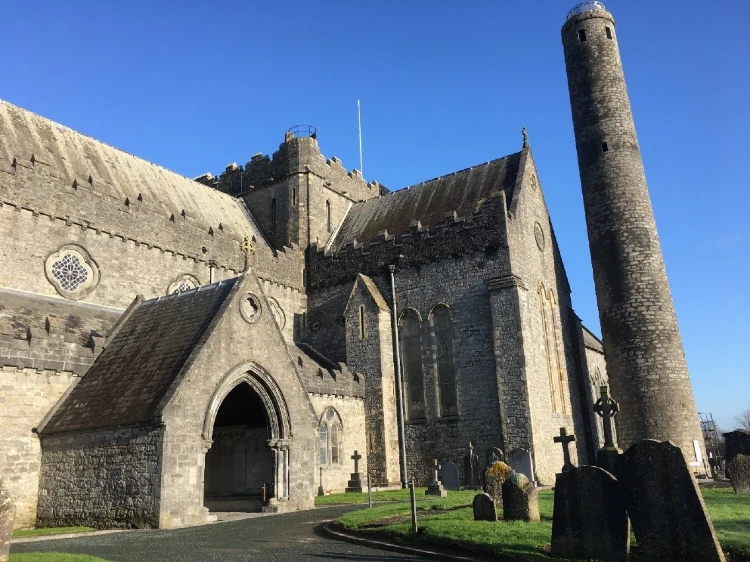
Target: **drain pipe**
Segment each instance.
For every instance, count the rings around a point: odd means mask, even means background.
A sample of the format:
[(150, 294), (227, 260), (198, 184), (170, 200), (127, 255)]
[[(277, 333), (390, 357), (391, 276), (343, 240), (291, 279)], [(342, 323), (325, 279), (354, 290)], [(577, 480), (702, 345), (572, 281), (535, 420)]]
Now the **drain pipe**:
[(402, 386), (402, 377), (398, 323), (395, 282), (395, 277), (396, 265), (389, 265), (392, 299), (392, 305), (393, 337), (395, 357), (395, 367), (397, 414), (398, 432), (400, 465), (401, 489), (406, 489), (408, 484), (406, 456), (405, 421)]

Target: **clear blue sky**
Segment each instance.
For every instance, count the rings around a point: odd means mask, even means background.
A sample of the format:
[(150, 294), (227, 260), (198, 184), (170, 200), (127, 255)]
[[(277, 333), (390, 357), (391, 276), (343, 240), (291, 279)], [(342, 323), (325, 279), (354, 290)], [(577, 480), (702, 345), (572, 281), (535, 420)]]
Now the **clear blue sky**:
[[(521, 127), (526, 125), (573, 292), (575, 310), (594, 331), (599, 331), (559, 29), (573, 3), (548, 0), (532, 2), (428, 0), (237, 2), (211, 1), (7, 1), (3, 5), (4, 22), (0, 45), (4, 57), (0, 97), (187, 176), (220, 172), (233, 160), (243, 165), (255, 152), (273, 153), (290, 125), (314, 124), (324, 154), (341, 157), (348, 168), (358, 167), (356, 99), (363, 101), (364, 175), (396, 189), (514, 152), (521, 148)], [(736, 0), (714, 4), (689, 0), (637, 1), (615, 0), (605, 3), (617, 20), (618, 37), (649, 185), (699, 411), (712, 413), (725, 429), (738, 411), (750, 407), (750, 282), (750, 231), (748, 174), (750, 115), (750, 1)]]

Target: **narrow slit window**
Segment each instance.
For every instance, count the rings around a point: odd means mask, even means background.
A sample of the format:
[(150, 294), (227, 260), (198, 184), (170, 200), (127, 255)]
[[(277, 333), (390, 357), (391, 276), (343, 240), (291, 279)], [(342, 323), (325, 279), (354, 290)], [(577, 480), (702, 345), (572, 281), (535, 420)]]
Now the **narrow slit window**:
[(612, 34), (611, 30), (607, 25), (605, 28), (605, 31), (607, 39), (612, 39)]
[(292, 206), (296, 206), (297, 204), (297, 193), (296, 188), (293, 188), (292, 191)]
[(601, 146), (602, 146), (602, 152), (608, 152), (609, 148), (608, 149), (608, 144), (607, 142), (603, 142)]
[(362, 304), (359, 308), (359, 337), (360, 341), (365, 339), (366, 335), (365, 326), (365, 309)]
[(331, 205), (330, 201), (326, 201), (327, 226), (327, 231), (330, 232), (332, 231), (332, 222)]
[(578, 32), (579, 41), (581, 42), (585, 42), (586, 40), (586, 33), (584, 29), (580, 29)]

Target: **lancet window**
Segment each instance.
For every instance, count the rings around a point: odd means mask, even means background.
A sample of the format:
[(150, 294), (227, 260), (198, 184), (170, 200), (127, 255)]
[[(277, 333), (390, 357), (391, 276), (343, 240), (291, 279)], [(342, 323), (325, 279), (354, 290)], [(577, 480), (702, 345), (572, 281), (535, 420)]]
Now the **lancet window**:
[(407, 419), (420, 419), (425, 417), (422, 351), (421, 320), (418, 312), (412, 309), (407, 309), (400, 318), (399, 325), (399, 332), (401, 347), (402, 367), (403, 379), (405, 383), (406, 391)]
[(434, 341), (434, 352), (438, 394), (438, 410), (440, 416), (449, 416), (458, 415), (458, 410), (456, 384), (456, 370), (454, 354), (454, 334), (451, 313), (448, 307), (444, 305), (436, 305), (431, 314), (432, 326)]
[(319, 461), (320, 465), (334, 465), (341, 464), (341, 448), (343, 433), (343, 429), (340, 416), (333, 407), (329, 407), (324, 412), (319, 423)]

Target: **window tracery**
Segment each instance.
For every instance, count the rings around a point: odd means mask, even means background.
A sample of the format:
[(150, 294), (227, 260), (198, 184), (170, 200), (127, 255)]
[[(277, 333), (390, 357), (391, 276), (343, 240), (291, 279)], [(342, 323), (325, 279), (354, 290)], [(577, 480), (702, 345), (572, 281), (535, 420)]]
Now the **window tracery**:
[(47, 257), (45, 264), (45, 273), (49, 281), (62, 296), (74, 300), (78, 300), (88, 293), (97, 285), (99, 278), (99, 271), (95, 262), (84, 248), (76, 245), (66, 245)]
[(183, 274), (174, 279), (167, 289), (167, 295), (175, 294), (195, 289), (200, 286), (200, 283), (195, 276), (188, 274)]
[(420, 317), (416, 310), (408, 309), (402, 314), (399, 323), (399, 336), (401, 344), (402, 371), (406, 389), (407, 419), (420, 419), (425, 417), (422, 350), (421, 321)]
[(454, 353), (454, 334), (451, 314), (448, 307), (442, 304), (436, 306), (431, 314), (434, 342), (435, 363), (438, 391), (438, 410), (440, 416), (453, 416), (458, 415), (458, 410), (456, 384), (456, 371)]
[(319, 424), (319, 462), (321, 466), (326, 465), (336, 465), (341, 464), (341, 449), (343, 433), (343, 428), (340, 417), (334, 408), (329, 407), (324, 411)]

